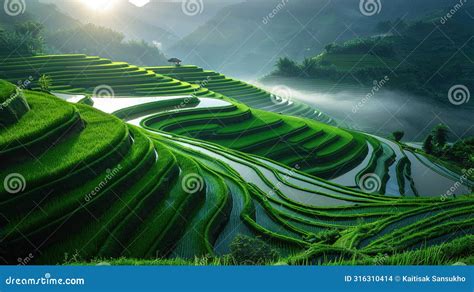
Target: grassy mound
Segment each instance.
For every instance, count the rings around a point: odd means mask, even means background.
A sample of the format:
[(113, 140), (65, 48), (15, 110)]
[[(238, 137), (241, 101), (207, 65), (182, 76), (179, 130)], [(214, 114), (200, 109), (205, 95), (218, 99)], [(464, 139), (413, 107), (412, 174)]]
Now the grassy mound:
[(1, 87), (0, 96), (0, 126), (5, 127), (17, 122), (21, 119), (22, 116), (28, 112), (30, 108), (23, 95), (23, 93), (20, 89), (9, 83), (0, 79), (0, 89)]

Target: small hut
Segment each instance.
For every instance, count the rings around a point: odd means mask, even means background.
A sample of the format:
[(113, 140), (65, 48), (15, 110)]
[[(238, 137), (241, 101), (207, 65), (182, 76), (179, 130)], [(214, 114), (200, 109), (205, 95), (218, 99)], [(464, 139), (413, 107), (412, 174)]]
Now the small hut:
[(176, 58), (172, 58), (167, 61), (170, 63), (176, 64), (174, 65), (176, 66), (180, 66), (182, 61), (180, 59)]

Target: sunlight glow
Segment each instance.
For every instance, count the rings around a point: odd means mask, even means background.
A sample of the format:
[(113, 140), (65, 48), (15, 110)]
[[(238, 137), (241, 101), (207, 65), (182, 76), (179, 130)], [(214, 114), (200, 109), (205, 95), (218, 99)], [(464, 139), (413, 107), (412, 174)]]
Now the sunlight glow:
[(112, 9), (116, 1), (117, 0), (81, 0), (82, 3), (86, 5), (89, 9), (99, 12), (102, 12), (107, 11)]

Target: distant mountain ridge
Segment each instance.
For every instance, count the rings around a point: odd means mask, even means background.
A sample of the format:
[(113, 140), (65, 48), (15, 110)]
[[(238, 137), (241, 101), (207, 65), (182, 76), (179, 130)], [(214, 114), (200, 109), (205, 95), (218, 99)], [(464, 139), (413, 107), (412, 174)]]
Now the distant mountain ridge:
[(370, 17), (363, 15), (359, 9), (359, 1), (326, 0), (260, 1), (256, 0), (237, 4), (224, 8), (213, 18), (177, 43), (169, 51), (181, 56), (186, 63), (191, 63), (211, 68), (228, 74), (241, 75), (251, 75), (254, 79), (271, 71), (276, 60), (280, 57), (287, 56), (298, 60), (318, 54), (327, 43), (372, 35), (374, 28), (379, 21), (401, 18), (412, 19), (426, 13), (426, 7), (433, 9), (449, 6), (450, 1), (442, 0), (416, 0), (382, 1), (382, 8), (379, 14)]
[[(280, 59), (277, 65), (277, 70), (271, 75), (293, 77), (327, 79), (337, 82), (360, 84), (372, 86), (373, 81), (383, 79), (385, 75), (390, 80), (385, 86), (395, 89), (399, 89), (426, 96), (436, 96), (444, 102), (448, 102), (447, 96), (455, 86), (474, 89), (474, 83), (472, 79), (474, 72), (474, 17), (474, 4), (463, 4), (462, 10), (453, 16), (445, 17), (455, 9), (449, 8), (437, 11), (433, 11), (426, 16), (415, 21), (382, 22), (378, 26), (379, 36), (362, 38), (355, 38), (347, 42), (328, 44), (322, 52), (314, 57), (306, 59), (300, 64), (288, 59)], [(455, 98), (454, 94), (450, 94), (451, 99)], [(458, 102), (451, 100), (454, 105)]]

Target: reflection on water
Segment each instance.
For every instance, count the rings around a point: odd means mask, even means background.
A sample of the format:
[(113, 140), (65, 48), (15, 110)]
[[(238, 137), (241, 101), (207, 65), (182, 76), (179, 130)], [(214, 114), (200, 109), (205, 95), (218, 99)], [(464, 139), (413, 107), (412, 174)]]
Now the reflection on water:
[(404, 140), (411, 141), (422, 141), (435, 125), (442, 123), (447, 125), (453, 133), (452, 138), (465, 137), (474, 135), (474, 108), (470, 105), (455, 106), (448, 103), (434, 102), (435, 97), (419, 97), (405, 93), (385, 90), (378, 91), (370, 99), (364, 99), (372, 90), (353, 86), (344, 86), (316, 81), (301, 80), (286, 78), (275, 79), (258, 85), (270, 91), (274, 85), (284, 85), (290, 88), (294, 99), (302, 101), (315, 107), (335, 118), (344, 122), (353, 128), (381, 136), (386, 136), (397, 130), (402, 130), (406, 133)]

